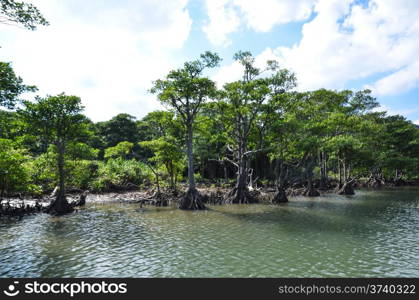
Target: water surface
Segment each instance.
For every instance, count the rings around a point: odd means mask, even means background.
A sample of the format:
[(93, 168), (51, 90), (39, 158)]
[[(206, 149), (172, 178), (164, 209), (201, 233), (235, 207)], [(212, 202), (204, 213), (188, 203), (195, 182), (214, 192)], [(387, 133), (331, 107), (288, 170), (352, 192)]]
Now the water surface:
[(169, 208), (151, 208), (141, 209), (135, 204), (89, 204), (83, 211), (63, 217), (53, 217), (46, 214), (27, 216), (22, 219), (0, 219), (0, 277), (388, 277), (419, 277), (419, 189), (415, 188), (373, 191), (358, 191), (355, 196), (344, 196), (328, 195), (317, 198), (298, 197), (281, 206), (263, 205), (239, 205), (211, 206), (209, 210), (201, 212), (190, 212)]

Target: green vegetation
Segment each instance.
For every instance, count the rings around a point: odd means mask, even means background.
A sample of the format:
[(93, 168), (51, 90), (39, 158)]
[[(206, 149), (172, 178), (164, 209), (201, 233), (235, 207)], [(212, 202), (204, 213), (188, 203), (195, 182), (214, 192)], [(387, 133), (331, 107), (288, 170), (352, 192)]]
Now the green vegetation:
[(40, 11), (33, 5), (28, 3), (11, 0), (0, 0), (0, 23), (7, 24), (19, 24), (26, 28), (30, 30), (35, 30), (37, 25), (42, 25), (44, 26), (49, 25), (48, 21), (44, 18)]
[(169, 72), (166, 78), (162, 80), (157, 80), (151, 90), (152, 93), (157, 94), (159, 100), (175, 111), (179, 116), (181, 121), (185, 128), (186, 145), (186, 149), (188, 164), (188, 190), (185, 196), (180, 203), (180, 208), (185, 209), (197, 210), (206, 208), (202, 202), (201, 196), (195, 187), (193, 142), (194, 138), (193, 131), (196, 117), (205, 101), (216, 96), (216, 90), (215, 83), (209, 79), (203, 76), (204, 69), (217, 67), (221, 59), (218, 55), (210, 52), (205, 52), (197, 60), (185, 63), (183, 68)]
[(27, 92), (31, 92), (36, 91), (36, 87), (32, 86), (27, 86), (23, 84), (23, 80), (15, 74), (12, 68), (10, 63), (0, 62), (0, 105), (10, 109), (14, 108), (15, 104), (18, 100), (18, 98), (22, 93)]
[(16, 111), (0, 109), (0, 197), (21, 193), (36, 196), (52, 192), (57, 185), (59, 193), (49, 210), (58, 214), (73, 210), (65, 198), (65, 190), (104, 192), (157, 187), (159, 196), (161, 187), (176, 193), (182, 180), (186, 178), (189, 187), (179, 205), (182, 209), (204, 209), (203, 197), (196, 188), (196, 181), (209, 185), (231, 187), (231, 192), (225, 195), (225, 201), (231, 203), (250, 203), (259, 201), (254, 189), (259, 185), (272, 186), (277, 190), (272, 203), (287, 202), (287, 194), (299, 192), (307, 196), (319, 195), (318, 190), (336, 189), (339, 194), (351, 194), (356, 183), (375, 187), (387, 184), (399, 185), (419, 179), (419, 129), (401, 116), (387, 116), (385, 112), (374, 111), (378, 103), (369, 90), (355, 92), (326, 90), (299, 92), (292, 90), (296, 85), (295, 75), (287, 70), (279, 68), (276, 62), (269, 61), (263, 71), (254, 66), (254, 59), (250, 52), (238, 52), (234, 58), (243, 65), (243, 79), (225, 84), (219, 91), (214, 82), (204, 76), (204, 70), (218, 66), (220, 59), (216, 54), (208, 52), (195, 61), (185, 63), (182, 68), (172, 71), (162, 80), (156, 80), (151, 90), (168, 107), (168, 111), (153, 111), (140, 120), (128, 114), (120, 114), (105, 122), (94, 123), (84, 116), (80, 98), (63, 94), (43, 98), (35, 97), (34, 101), (21, 101), (18, 96), (25, 91), (36, 91), (35, 87), (25, 86), (20, 78), (15, 75), (9, 63), (0, 64), (5, 76), (1, 78), (0, 93), (0, 105), (9, 109), (19, 107)]
[(83, 110), (80, 98), (73, 96), (67, 96), (64, 94), (58, 94), (60, 95), (43, 98), (36, 97), (35, 102), (23, 101), (24, 107), (18, 111), (18, 113), (26, 125), (28, 132), (40, 137), (43, 141), (49, 145), (53, 145), (56, 153), (56, 164), (58, 172), (59, 182), (59, 190), (57, 198), (50, 208), (54, 212), (58, 213), (70, 211), (72, 210), (65, 197), (65, 181), (66, 176), (65, 169), (65, 155), (68, 144), (81, 136), (86, 127), (84, 123), (85, 117), (79, 113)]

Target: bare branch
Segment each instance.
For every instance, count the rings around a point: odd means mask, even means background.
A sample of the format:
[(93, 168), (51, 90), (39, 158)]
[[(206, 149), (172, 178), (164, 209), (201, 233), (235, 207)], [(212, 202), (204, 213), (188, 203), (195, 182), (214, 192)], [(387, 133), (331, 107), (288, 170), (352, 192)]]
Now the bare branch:
[(260, 152), (266, 151), (267, 150), (271, 148), (261, 148), (263, 149), (254, 150), (245, 152), (243, 155), (244, 157), (246, 156)]
[(239, 168), (239, 165), (235, 162), (231, 160), (227, 157), (225, 157), (224, 160), (231, 163), (232, 164), (238, 168)]

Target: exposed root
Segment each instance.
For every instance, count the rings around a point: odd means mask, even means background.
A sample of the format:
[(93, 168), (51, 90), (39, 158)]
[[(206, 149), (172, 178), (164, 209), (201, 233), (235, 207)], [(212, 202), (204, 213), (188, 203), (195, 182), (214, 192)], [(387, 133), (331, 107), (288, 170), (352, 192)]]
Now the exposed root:
[(140, 207), (141, 209), (143, 205), (151, 205), (159, 207), (168, 206), (171, 198), (171, 196), (170, 194), (166, 194), (159, 191), (156, 191), (152, 196), (145, 198), (140, 197), (142, 198), (134, 202), (140, 203)]
[(272, 204), (276, 204), (289, 202), (286, 194), (285, 189), (281, 188), (278, 188), (274, 196), (271, 201)]
[(318, 189), (322, 191), (326, 191), (331, 189), (333, 187), (330, 181), (331, 180), (325, 179), (321, 179), (320, 181), (319, 179), (318, 185)]
[(46, 212), (50, 214), (58, 216), (58, 215), (62, 215), (73, 212), (74, 210), (73, 206), (69, 204), (69, 203), (66, 198), (65, 195), (61, 195), (60, 192), (54, 201), (53, 201), (47, 209)]
[(199, 192), (196, 188), (189, 188), (186, 193), (184, 197), (180, 200), (179, 207), (180, 209), (187, 210), (202, 210), (206, 209), (206, 208), (203, 202), (203, 198)]
[(86, 191), (81, 194), (80, 195), (78, 200), (70, 204), (70, 205), (74, 207), (79, 206), (85, 206), (86, 202), (87, 194), (88, 196), (88, 191)]
[(286, 191), (286, 193), (287, 197), (291, 197), (300, 196), (304, 193), (305, 189), (306, 188), (288, 188)]
[(311, 197), (316, 197), (320, 196), (320, 195), (319, 191), (312, 187), (310, 188), (306, 188), (303, 193), (302, 195), (304, 196)]
[(355, 192), (351, 183), (347, 182), (342, 185), (338, 185), (336, 189), (336, 193), (340, 195), (354, 195), (355, 193)]
[(168, 201), (166, 196), (160, 192), (157, 192), (152, 200), (152, 204), (155, 206), (161, 207), (164, 206), (168, 206)]
[(250, 192), (248, 188), (244, 188), (240, 189), (236, 187), (226, 196), (225, 203), (230, 204), (242, 204), (257, 203), (258, 201), (258, 197), (257, 197), (260, 193), (261, 192), (255, 190)]
[(406, 181), (400, 178), (399, 178), (395, 180), (394, 181), (394, 186), (403, 186), (407, 185)]
[(10, 203), (10, 200), (6, 201), (0, 201), (0, 217), (4, 216), (8, 216), (11, 217), (16, 216), (20, 217), (26, 214), (29, 214), (36, 213), (44, 211), (44, 207), (37, 201), (36, 200), (34, 204), (25, 204), (23, 200), (19, 203)]
[(384, 186), (385, 186), (385, 183), (383, 179), (376, 176), (372, 176), (366, 181), (365, 185), (368, 187), (377, 188)]
[(224, 198), (223, 193), (221, 190), (217, 189), (214, 193), (214, 190), (207, 194), (203, 194), (202, 196), (202, 200), (204, 204), (220, 205), (224, 203)]

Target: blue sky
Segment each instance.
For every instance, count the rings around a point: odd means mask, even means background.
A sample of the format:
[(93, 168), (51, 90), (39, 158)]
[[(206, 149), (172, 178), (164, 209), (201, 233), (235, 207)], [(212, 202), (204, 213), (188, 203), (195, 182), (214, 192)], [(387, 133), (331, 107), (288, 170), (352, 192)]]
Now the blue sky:
[(206, 50), (217, 51), (223, 58), (222, 66), (209, 75), (220, 85), (240, 77), (240, 66), (233, 62), (232, 57), (237, 50), (250, 50), (261, 67), (267, 59), (277, 59), (281, 66), (296, 72), (299, 90), (312, 90), (320, 88), (339, 89), (357, 89), (370, 88), (381, 104), (381, 108), (391, 114), (401, 114), (419, 125), (419, 0), (372, 0), (368, 1), (344, 0), (157, 0), (65, 0), (32, 0), (52, 24), (32, 32), (15, 26), (2, 25), (0, 31), (0, 60), (12, 62), (17, 73), (29, 84), (38, 85), (40, 95), (64, 92), (80, 96), (86, 108), (86, 114), (94, 121), (107, 120), (118, 113), (125, 112), (140, 117), (151, 111), (162, 107), (148, 91), (152, 81), (165, 75), (170, 69), (178, 67), (186, 60), (193, 59)]

